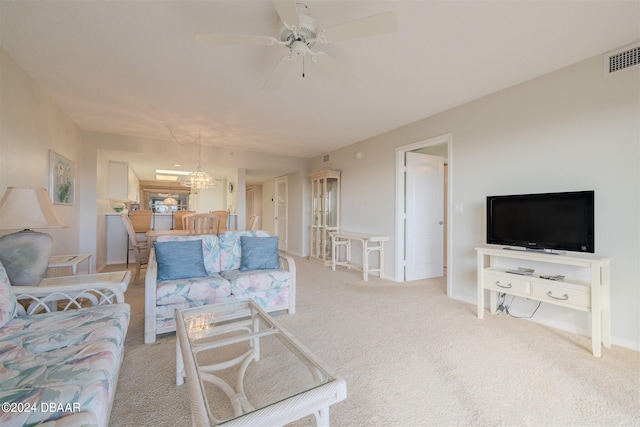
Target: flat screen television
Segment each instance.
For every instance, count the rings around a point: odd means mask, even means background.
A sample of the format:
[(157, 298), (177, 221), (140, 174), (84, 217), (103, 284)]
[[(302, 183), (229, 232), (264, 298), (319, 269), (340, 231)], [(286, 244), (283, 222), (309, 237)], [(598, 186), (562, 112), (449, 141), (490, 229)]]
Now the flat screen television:
[(513, 195), (488, 196), (486, 206), (487, 243), (550, 251), (570, 251), (594, 253), (594, 191), (571, 192)]

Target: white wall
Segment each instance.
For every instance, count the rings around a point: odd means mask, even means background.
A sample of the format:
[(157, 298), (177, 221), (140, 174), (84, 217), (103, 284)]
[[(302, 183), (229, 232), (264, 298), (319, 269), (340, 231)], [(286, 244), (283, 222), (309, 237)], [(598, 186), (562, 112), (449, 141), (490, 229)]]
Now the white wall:
[[(452, 215), (453, 238), (450, 244), (452, 255), (448, 267), (452, 282), (452, 297), (476, 304), (475, 246), (483, 245), (485, 236), (485, 196), (499, 194), (547, 192), (594, 189), (596, 196), (596, 254), (613, 257), (611, 297), (613, 343), (640, 350), (640, 270), (640, 206), (640, 155), (639, 151), (640, 69), (628, 70), (606, 80), (602, 75), (602, 57), (598, 56), (558, 71), (331, 153), (331, 163), (325, 164), (320, 156), (312, 161), (312, 171), (330, 168), (342, 170), (342, 227), (346, 229), (387, 234), (393, 237), (389, 247), (394, 247), (395, 147), (449, 133), (453, 134), (452, 153), (448, 166), (452, 169), (452, 198), (449, 203), (464, 203), (464, 212)], [(543, 304), (533, 320), (585, 334), (589, 331), (588, 314)], [(386, 271), (394, 271), (396, 259), (389, 255), (385, 267)], [(354, 158), (356, 150), (364, 153), (361, 161)]]
[(309, 253), (309, 245), (308, 240), (310, 221), (310, 200), (309, 191), (310, 185), (308, 175), (305, 171), (296, 172), (288, 175), (288, 224), (287, 247), (288, 252), (300, 256), (307, 256)]
[[(69, 228), (41, 230), (53, 236), (53, 254), (65, 254), (76, 253), (80, 250), (79, 241), (79, 222), (83, 194), (88, 190), (83, 177), (87, 165), (81, 157), (81, 132), (53, 101), (15, 62), (4, 50), (0, 48), (0, 198), (8, 187), (24, 187), (49, 188), (49, 150), (52, 149), (75, 163), (76, 167), (75, 195), (76, 203), (72, 205), (55, 205), (56, 210)], [(0, 230), (0, 234), (12, 233), (17, 230)]]
[(242, 190), (240, 190), (238, 184), (238, 174), (236, 170), (231, 174), (227, 175), (227, 182), (233, 184), (234, 188), (234, 193), (228, 193), (228, 187), (227, 190), (227, 204), (226, 209), (233, 213), (237, 213), (238, 207), (238, 192)]
[(226, 189), (226, 180), (216, 179), (215, 180), (216, 187), (197, 191), (198, 195), (198, 202), (197, 213), (206, 213), (215, 210), (227, 210), (226, 205), (225, 207), (227, 190)]

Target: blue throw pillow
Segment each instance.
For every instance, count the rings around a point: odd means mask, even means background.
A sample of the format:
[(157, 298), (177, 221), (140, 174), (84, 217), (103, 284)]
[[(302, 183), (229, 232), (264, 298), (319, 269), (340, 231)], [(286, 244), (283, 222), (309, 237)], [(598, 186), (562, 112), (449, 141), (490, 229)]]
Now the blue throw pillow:
[(202, 240), (190, 240), (186, 241), (154, 242), (154, 246), (158, 268), (157, 271), (157, 282), (169, 280), (181, 279), (199, 277), (204, 277), (208, 275), (204, 266), (204, 260), (202, 246)]
[(278, 244), (278, 236), (266, 237), (241, 236), (241, 262), (240, 271), (268, 269), (279, 269)]

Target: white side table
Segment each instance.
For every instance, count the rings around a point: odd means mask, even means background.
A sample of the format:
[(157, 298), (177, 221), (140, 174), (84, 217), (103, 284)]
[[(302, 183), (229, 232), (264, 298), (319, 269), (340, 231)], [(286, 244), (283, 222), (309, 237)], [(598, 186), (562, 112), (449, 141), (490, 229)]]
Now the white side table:
[[(72, 268), (72, 276), (77, 274), (78, 265), (83, 261), (88, 260), (88, 265), (87, 274), (91, 273), (92, 264), (91, 257), (92, 254), (88, 253), (83, 254), (61, 255), (51, 256), (48, 267), (49, 269), (53, 268), (70, 267)], [(47, 270), (47, 278), (49, 274), (49, 270)]]
[[(75, 285), (81, 287), (84, 285), (106, 285), (117, 286), (123, 293), (127, 291), (131, 276), (131, 272), (127, 270), (121, 271), (90, 274), (89, 275), (67, 276), (48, 278), (43, 279), (38, 286), (39, 288), (71, 285)], [(17, 287), (21, 289), (26, 287)]]

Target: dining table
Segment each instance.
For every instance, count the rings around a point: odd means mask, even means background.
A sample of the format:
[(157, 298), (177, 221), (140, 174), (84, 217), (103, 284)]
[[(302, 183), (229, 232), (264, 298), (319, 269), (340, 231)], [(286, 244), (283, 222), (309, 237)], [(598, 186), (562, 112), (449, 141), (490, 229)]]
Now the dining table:
[(150, 230), (146, 232), (147, 242), (149, 248), (153, 247), (153, 244), (157, 238), (157, 237), (162, 236), (180, 236), (193, 234), (188, 230), (180, 230), (174, 229), (172, 230)]

